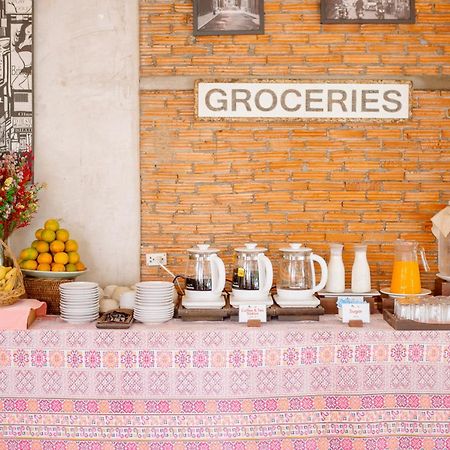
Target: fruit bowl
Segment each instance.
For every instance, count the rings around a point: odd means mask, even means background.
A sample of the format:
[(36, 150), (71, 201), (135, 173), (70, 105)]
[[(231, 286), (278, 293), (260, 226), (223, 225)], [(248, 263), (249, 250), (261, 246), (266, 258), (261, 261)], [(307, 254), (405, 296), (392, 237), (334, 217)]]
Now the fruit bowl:
[(22, 273), (25, 275), (36, 278), (55, 279), (68, 279), (77, 277), (87, 272), (87, 270), (68, 272), (64, 272), (42, 271), (25, 269), (21, 269)]

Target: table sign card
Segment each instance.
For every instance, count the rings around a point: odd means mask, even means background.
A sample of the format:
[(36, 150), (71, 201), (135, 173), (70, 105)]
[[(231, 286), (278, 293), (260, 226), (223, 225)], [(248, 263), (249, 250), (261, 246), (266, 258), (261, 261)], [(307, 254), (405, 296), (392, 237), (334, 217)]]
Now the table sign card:
[(337, 299), (337, 308), (341, 308), (343, 304), (349, 304), (354, 303), (352, 304), (359, 303), (364, 303), (364, 297), (362, 296), (349, 296), (343, 295), (345, 296), (339, 296), (338, 294)]
[(290, 80), (276, 81), (250, 81), (246, 82), (204, 81), (198, 80), (195, 85), (196, 112), (197, 118), (207, 120), (234, 119), (238, 120), (247, 119), (346, 121), (371, 120), (395, 121), (409, 119), (411, 104), (410, 99), (411, 81), (384, 82), (376, 81), (357, 81), (303, 82)]
[(267, 322), (267, 306), (264, 304), (255, 304), (251, 305), (239, 305), (239, 322), (245, 323), (249, 321), (254, 320), (262, 322)]
[(349, 303), (343, 304), (341, 308), (342, 320), (343, 323), (348, 323), (351, 321), (361, 321), (364, 323), (370, 323), (370, 307), (369, 303), (363, 302), (365, 303)]

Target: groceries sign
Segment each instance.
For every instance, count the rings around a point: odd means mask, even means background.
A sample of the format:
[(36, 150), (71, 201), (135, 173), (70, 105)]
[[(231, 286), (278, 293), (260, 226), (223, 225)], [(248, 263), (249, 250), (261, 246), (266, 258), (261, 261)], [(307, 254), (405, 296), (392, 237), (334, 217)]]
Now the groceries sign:
[(297, 82), (293, 81), (273, 82), (260, 81), (248, 82), (218, 82), (196, 81), (196, 108), (197, 118), (206, 120), (227, 119), (324, 120), (401, 120), (410, 118), (410, 98), (411, 82), (326, 82)]

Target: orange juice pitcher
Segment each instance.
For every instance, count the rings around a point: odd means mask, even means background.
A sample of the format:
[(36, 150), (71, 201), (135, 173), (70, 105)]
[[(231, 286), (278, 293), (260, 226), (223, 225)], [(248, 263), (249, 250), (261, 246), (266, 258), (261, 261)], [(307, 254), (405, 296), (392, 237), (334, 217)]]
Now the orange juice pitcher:
[(418, 249), (418, 243), (414, 241), (407, 241), (399, 239), (394, 242), (394, 261), (391, 285), (391, 292), (397, 294), (421, 294), (421, 285), (419, 267), (417, 255), (418, 250), (419, 250), (425, 271), (429, 271), (429, 267), (426, 259), (425, 252), (423, 248)]

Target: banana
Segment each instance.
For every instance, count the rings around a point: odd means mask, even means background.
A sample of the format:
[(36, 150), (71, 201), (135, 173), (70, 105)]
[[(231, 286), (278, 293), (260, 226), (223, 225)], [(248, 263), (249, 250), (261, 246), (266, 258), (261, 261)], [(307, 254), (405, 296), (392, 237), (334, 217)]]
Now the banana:
[(3, 280), (4, 279), (7, 272), (7, 268), (3, 266), (0, 266), (0, 280)]
[(13, 290), (14, 286), (15, 283), (11, 282), (16, 280), (10, 279), (6, 284), (3, 289), (4, 292), (9, 292)]
[(8, 280), (13, 277), (17, 275), (17, 268), (13, 268), (12, 270), (8, 271), (9, 272), (5, 275), (5, 279)]
[(7, 280), (3, 279), (1, 280), (0, 281), (0, 289), (1, 291), (6, 284)]
[(3, 290), (6, 292), (9, 292), (13, 290), (15, 286), (17, 277), (17, 270), (14, 271), (13, 276), (9, 277), (9, 278), (5, 285)]

